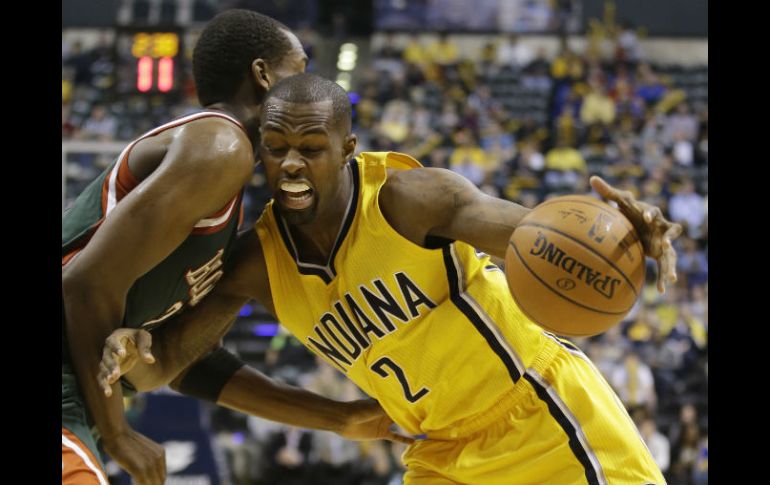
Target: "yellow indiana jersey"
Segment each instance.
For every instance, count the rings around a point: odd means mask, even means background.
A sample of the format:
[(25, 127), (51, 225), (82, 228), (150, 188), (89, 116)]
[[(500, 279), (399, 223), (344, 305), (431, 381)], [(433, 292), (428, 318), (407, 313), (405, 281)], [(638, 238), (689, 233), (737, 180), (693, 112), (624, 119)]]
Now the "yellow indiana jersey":
[(347, 375), (366, 393), (377, 399), (395, 422), (412, 434), (435, 438), (464, 436), (493, 422), (514, 398), (526, 369), (542, 372), (554, 356), (558, 344), (524, 316), (511, 297), (502, 271), (486, 256), (460, 240), (437, 249), (425, 249), (405, 239), (389, 225), (378, 206), (378, 193), (387, 177), (387, 169), (403, 170), (420, 167), (419, 162), (404, 154), (363, 152), (348, 164), (354, 181), (353, 195), (327, 266), (305, 263), (299, 258), (287, 224), (270, 202), (256, 226), (264, 252), (277, 318), (307, 347)]

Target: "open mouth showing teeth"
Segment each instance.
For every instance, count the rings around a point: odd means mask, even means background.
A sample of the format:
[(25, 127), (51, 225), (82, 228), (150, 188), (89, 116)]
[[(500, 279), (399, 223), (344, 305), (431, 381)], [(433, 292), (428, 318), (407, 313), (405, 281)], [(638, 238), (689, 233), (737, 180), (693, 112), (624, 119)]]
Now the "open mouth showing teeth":
[(283, 182), (280, 187), (283, 197), (288, 206), (295, 208), (303, 208), (307, 206), (312, 198), (313, 191), (306, 183), (301, 183)]

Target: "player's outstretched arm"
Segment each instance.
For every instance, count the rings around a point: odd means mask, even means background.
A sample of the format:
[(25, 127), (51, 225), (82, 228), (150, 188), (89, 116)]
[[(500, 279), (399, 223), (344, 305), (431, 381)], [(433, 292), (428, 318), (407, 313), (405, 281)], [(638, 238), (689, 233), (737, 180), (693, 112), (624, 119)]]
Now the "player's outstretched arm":
[(216, 402), (221, 405), (237, 411), (297, 427), (335, 432), (348, 439), (359, 440), (385, 439), (410, 444), (412, 439), (393, 432), (389, 429), (393, 422), (375, 400), (367, 399), (345, 402), (335, 401), (306, 390), (274, 381), (251, 367), (245, 366), (236, 372), (223, 388)]
[[(464, 241), (478, 249), (504, 259), (510, 236), (521, 220), (531, 210), (512, 202), (486, 195), (464, 177), (449, 170), (437, 168), (419, 168), (408, 170), (391, 172), (380, 193), (379, 199), (381, 210), (391, 225), (401, 234), (415, 243), (423, 245), (427, 236), (439, 236), (447, 239)], [(600, 195), (618, 203), (621, 210), (637, 229), (644, 244), (646, 255), (656, 259), (659, 269), (659, 290), (664, 291), (663, 282), (675, 282), (676, 255), (670, 242), (681, 233), (681, 227), (664, 219), (660, 209), (649, 204), (635, 200), (630, 193), (618, 191), (598, 177), (591, 177), (591, 183)]]
[[(246, 135), (231, 123), (218, 120), (205, 122), (201, 120), (189, 123), (176, 134), (158, 168), (123, 199), (107, 217), (89, 243), (62, 271), (62, 290), (67, 324), (66, 328), (72, 363), (87, 405), (100, 432), (106, 449), (139, 483), (158, 483), (158, 478), (165, 475), (163, 456), (155, 451), (139, 457), (135, 450), (152, 447), (129, 427), (123, 415), (122, 393), (116, 385), (111, 398), (105, 400), (96, 382), (99, 360), (105, 339), (122, 322), (126, 295), (134, 281), (170, 254), (188, 235), (197, 221), (222, 208), (249, 179), (254, 161)], [(132, 440), (137, 442), (129, 446), (125, 444)]]
[[(221, 348), (216, 349), (187, 368), (169, 382), (168, 374), (162, 377), (162, 370), (149, 379), (147, 375), (159, 367), (151, 367), (163, 357), (156, 359), (152, 353), (152, 339), (147, 331), (139, 329), (117, 329), (108, 339), (104, 354), (113, 354), (108, 362), (103, 357), (99, 379), (105, 393), (110, 390), (109, 382), (116, 381), (122, 369), (132, 368), (126, 375), (135, 377), (131, 380), (140, 392), (166, 384), (187, 395), (185, 380), (193, 379), (198, 383), (192, 395), (244, 413), (303, 428), (333, 431), (350, 440), (384, 439), (410, 444), (413, 439), (393, 432), (390, 428), (393, 422), (375, 400), (369, 399), (346, 402), (338, 402), (299, 388), (279, 383), (250, 367), (243, 365)], [(232, 374), (226, 368), (240, 367)], [(201, 388), (200, 381), (209, 383)], [(231, 376), (222, 378), (224, 372)], [(216, 383), (223, 380), (223, 384)]]

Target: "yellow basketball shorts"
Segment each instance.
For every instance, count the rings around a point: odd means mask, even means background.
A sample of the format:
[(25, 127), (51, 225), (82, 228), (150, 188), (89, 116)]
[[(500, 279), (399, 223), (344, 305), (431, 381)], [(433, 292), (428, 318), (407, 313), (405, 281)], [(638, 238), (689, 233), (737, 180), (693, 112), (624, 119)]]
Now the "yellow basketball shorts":
[(405, 451), (402, 459), (407, 467), (403, 485), (538, 485), (542, 484), (565, 485), (663, 485), (665, 481), (633, 422), (615, 393), (593, 363), (572, 343), (559, 339), (559, 349), (550, 363), (541, 373), (529, 368), (513, 388), (517, 393), (514, 400), (505, 404), (506, 409), (489, 410), (501, 416), (494, 423), (479, 431), (457, 439), (439, 440), (428, 439), (416, 442)]

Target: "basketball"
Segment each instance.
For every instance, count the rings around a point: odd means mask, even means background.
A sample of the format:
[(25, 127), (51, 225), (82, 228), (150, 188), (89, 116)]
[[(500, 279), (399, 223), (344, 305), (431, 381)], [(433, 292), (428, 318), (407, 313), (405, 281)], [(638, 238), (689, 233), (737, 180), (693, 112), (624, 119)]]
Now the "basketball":
[(621, 212), (605, 203), (592, 197), (570, 195), (553, 198), (539, 205), (522, 220), (511, 236), (505, 258), (505, 272), (510, 291), (521, 310), (535, 322), (548, 331), (564, 336), (581, 337), (599, 334), (620, 322), (632, 308), (641, 292), (645, 275), (645, 258), (643, 248), (637, 232)]

